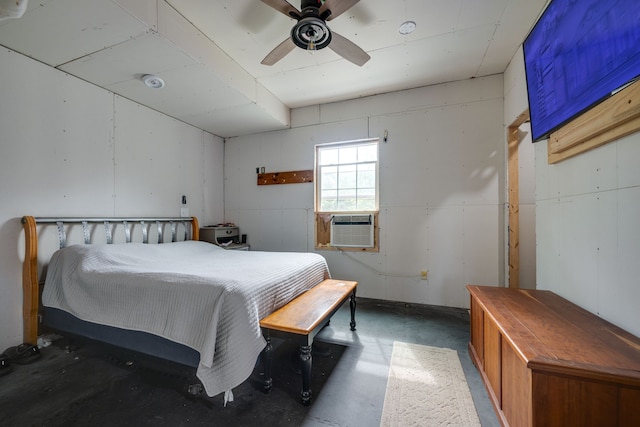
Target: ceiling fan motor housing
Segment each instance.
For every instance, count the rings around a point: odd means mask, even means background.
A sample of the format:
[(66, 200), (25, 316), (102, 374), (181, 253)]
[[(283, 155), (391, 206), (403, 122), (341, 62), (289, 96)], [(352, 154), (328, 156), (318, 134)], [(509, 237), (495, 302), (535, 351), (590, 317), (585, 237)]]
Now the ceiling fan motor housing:
[(301, 5), (300, 9), (304, 12), (305, 9), (312, 8), (319, 9), (322, 5), (323, 2), (320, 0), (301, 0)]
[(310, 43), (315, 43), (315, 51), (327, 47), (331, 41), (331, 32), (323, 20), (315, 15), (309, 16), (304, 15), (292, 29), (291, 32), (291, 37), (294, 43), (300, 48), (307, 49)]

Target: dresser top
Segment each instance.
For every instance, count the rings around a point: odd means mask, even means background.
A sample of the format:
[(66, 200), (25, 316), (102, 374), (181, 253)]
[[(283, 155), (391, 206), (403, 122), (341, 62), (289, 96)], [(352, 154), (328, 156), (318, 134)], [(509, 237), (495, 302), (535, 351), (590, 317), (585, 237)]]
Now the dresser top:
[(530, 368), (565, 373), (589, 371), (594, 379), (609, 379), (615, 378), (640, 386), (640, 338), (635, 336), (574, 304), (550, 291), (536, 290), (526, 290), (470, 285), (466, 287), (482, 308), (486, 316), (490, 316), (501, 331), (504, 339), (508, 341)]

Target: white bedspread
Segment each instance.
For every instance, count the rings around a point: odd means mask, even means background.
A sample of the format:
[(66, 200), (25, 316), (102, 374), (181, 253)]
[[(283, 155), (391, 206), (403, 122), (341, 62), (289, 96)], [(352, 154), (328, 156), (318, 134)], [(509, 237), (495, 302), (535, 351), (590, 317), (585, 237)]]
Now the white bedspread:
[(43, 305), (64, 310), (83, 320), (126, 329), (145, 331), (191, 347), (201, 353), (197, 375), (210, 397), (237, 386), (249, 377), (265, 344), (259, 325), (259, 320), (306, 290), (330, 276), (324, 257), (313, 253), (281, 253), (225, 250), (209, 243), (187, 241), (174, 243), (152, 244), (75, 245), (55, 252), (49, 264), (43, 295)]

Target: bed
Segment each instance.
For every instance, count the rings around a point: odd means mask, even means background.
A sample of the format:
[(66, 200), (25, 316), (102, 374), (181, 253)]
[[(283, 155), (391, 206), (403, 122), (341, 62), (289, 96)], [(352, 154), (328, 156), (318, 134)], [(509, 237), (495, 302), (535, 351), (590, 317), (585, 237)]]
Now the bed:
[[(25, 254), (23, 278), (25, 342), (35, 343), (37, 339), (40, 298), (38, 275), (38, 230), (56, 225), (59, 244), (46, 266), (46, 279), (42, 290), (43, 324), (58, 331), (87, 337), (196, 367), (196, 373), (208, 396), (230, 391), (249, 377), (265, 344), (259, 325), (259, 320), (331, 276), (323, 256), (312, 253), (282, 253), (251, 251), (229, 251), (212, 244), (198, 241), (198, 221), (194, 218), (45, 218), (24, 217), (25, 239)], [(82, 228), (81, 243), (69, 244), (69, 227)], [(104, 229), (103, 242), (92, 244), (92, 236)], [(171, 231), (170, 241), (166, 231), (169, 227)]]

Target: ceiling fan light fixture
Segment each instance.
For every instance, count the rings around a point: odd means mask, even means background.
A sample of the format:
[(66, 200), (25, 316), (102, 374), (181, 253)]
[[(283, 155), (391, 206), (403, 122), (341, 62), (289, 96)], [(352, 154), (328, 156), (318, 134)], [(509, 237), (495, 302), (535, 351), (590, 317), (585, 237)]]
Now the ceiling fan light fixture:
[(414, 31), (416, 27), (416, 23), (413, 21), (405, 21), (399, 26), (398, 31), (401, 35), (406, 35), (410, 34)]
[(316, 34), (310, 34), (309, 36), (309, 40), (307, 46), (307, 51), (311, 54), (315, 53), (316, 50), (317, 52), (317, 47), (318, 35)]
[(307, 51), (312, 54), (317, 50), (316, 46), (315, 39), (311, 39), (308, 44), (307, 47)]
[(142, 76), (142, 80), (147, 87), (154, 89), (160, 89), (164, 87), (165, 83), (163, 79), (155, 75), (150, 74), (146, 74)]

